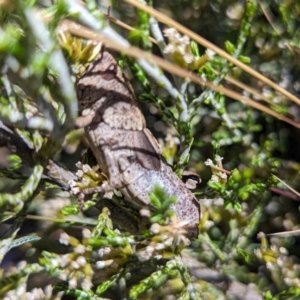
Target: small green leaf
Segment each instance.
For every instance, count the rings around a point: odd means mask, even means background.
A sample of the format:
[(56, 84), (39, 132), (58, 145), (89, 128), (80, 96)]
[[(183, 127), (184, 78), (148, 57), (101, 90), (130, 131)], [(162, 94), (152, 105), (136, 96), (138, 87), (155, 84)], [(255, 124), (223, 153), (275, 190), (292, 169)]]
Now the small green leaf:
[(250, 58), (246, 56), (240, 55), (238, 58), (238, 60), (246, 64), (250, 64), (251, 63), (251, 59)]
[(232, 55), (234, 54), (236, 49), (235, 50), (235, 46), (229, 41), (226, 41), (225, 44), (225, 48), (227, 52), (231, 55)]
[(66, 216), (70, 215), (74, 215), (79, 213), (79, 208), (78, 204), (74, 204), (76, 205), (67, 206), (61, 209), (61, 213)]
[(8, 170), (13, 171), (19, 169), (22, 165), (22, 160), (18, 155), (14, 154), (10, 154), (8, 157), (9, 162), (10, 164), (8, 168)]
[(250, 263), (251, 259), (251, 254), (240, 248), (238, 248), (237, 251), (238, 254), (242, 256), (244, 260), (248, 263)]
[(241, 213), (242, 211), (242, 207), (240, 203), (236, 202), (237, 203), (234, 203), (233, 207), (237, 212)]
[(190, 46), (191, 46), (191, 50), (195, 57), (195, 58), (199, 58), (200, 57), (200, 53), (198, 45), (195, 41), (191, 41)]

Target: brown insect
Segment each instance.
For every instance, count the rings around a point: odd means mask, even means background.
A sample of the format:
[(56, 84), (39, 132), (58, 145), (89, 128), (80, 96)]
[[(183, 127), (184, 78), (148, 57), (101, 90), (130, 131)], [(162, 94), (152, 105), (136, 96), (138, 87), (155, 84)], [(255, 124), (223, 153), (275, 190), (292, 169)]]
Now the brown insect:
[(81, 116), (77, 121), (77, 125), (84, 127), (90, 146), (102, 172), (107, 175), (108, 181), (96, 188), (84, 190), (84, 193), (104, 192), (116, 189), (120, 190), (127, 201), (134, 202), (142, 206), (151, 206), (149, 195), (156, 185), (162, 187), (168, 195), (177, 197), (177, 202), (171, 207), (179, 221), (186, 221), (186, 225), (189, 235), (196, 236), (198, 232), (198, 227), (200, 216), (200, 206), (198, 201), (191, 192), (177, 176), (168, 164), (163, 161), (157, 141), (146, 127), (145, 119), (140, 109), (134, 92), (130, 84), (124, 76), (119, 66), (111, 54), (103, 49), (89, 66), (77, 83), (77, 94)]

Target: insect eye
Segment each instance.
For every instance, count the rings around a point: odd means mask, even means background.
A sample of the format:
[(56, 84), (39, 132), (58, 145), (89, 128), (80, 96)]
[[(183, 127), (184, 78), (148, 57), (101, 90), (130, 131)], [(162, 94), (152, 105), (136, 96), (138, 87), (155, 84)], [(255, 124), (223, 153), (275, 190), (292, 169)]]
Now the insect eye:
[(103, 74), (103, 77), (104, 79), (109, 81), (115, 78), (118, 70), (118, 66), (115, 64), (111, 64), (105, 71)]

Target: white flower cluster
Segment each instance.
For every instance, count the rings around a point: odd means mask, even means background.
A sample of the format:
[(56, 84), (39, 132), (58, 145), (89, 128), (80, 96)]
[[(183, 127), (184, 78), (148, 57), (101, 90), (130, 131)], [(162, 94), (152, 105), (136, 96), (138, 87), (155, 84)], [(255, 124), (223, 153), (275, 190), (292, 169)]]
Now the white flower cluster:
[(211, 159), (207, 159), (205, 162), (205, 165), (211, 167), (212, 173), (213, 173), (211, 179), (211, 180), (215, 182), (226, 183), (228, 178), (227, 174), (223, 171), (223, 167), (222, 163), (223, 157), (220, 157), (218, 154), (215, 159), (217, 163), (217, 165), (215, 165)]
[[(1, 299), (6, 300), (29, 300), (27, 299), (34, 300), (38, 300), (42, 299), (46, 300), (49, 299), (54, 299), (53, 297), (53, 287), (50, 285), (48, 285), (42, 289), (43, 288), (34, 288), (30, 291), (27, 291), (27, 287), (26, 283), (25, 283), (12, 290), (11, 290), (5, 294), (5, 296)], [(62, 298), (64, 292), (60, 292), (56, 294), (56, 298), (55, 299), (61, 299), (61, 296)]]
[(148, 245), (137, 252), (137, 255), (140, 261), (146, 261), (152, 258), (157, 259), (162, 259), (164, 252), (173, 251), (177, 248), (184, 247), (190, 244), (190, 240), (186, 236), (186, 231), (185, 227), (190, 221), (178, 221), (175, 216), (171, 218), (171, 223), (165, 226), (155, 223), (151, 225), (150, 231), (154, 234), (153, 239), (149, 240)]
[(92, 168), (87, 164), (81, 164), (83, 163), (77, 161), (76, 166), (78, 169), (76, 173), (77, 178), (78, 176), (78, 180), (79, 181), (71, 180), (67, 183), (70, 185), (70, 190), (72, 194), (77, 195), (86, 187), (88, 187), (92, 181), (100, 181), (102, 180), (101, 175), (97, 172), (99, 168), (98, 164)]
[(190, 44), (190, 39), (188, 36), (184, 35), (183, 36), (174, 28), (169, 28), (164, 30), (164, 34), (168, 39), (169, 44), (165, 47), (164, 52), (171, 55), (177, 55), (182, 57), (183, 61), (187, 64), (191, 64), (194, 60), (194, 56), (191, 51)]
[[(85, 289), (89, 289), (93, 286), (91, 279), (93, 272), (91, 268), (87, 268), (88, 263), (86, 257), (86, 252), (89, 253), (89, 248), (84, 245), (79, 243), (75, 238), (70, 236), (66, 233), (62, 232), (59, 239), (59, 242), (64, 245), (68, 246), (70, 245), (74, 247), (74, 252), (63, 255), (58, 255), (55, 257), (51, 258), (51, 265), (61, 270), (59, 277), (61, 280), (68, 281), (70, 288), (76, 288), (80, 286)], [(83, 229), (83, 237), (86, 238), (92, 233), (87, 229)]]

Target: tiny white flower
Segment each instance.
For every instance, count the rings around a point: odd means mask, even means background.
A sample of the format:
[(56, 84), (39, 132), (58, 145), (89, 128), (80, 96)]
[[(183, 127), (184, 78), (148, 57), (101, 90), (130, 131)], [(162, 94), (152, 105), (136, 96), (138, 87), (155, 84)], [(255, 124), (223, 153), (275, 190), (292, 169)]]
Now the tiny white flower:
[(89, 229), (85, 228), (82, 230), (83, 239), (84, 238), (86, 238), (87, 239), (91, 237), (91, 231)]
[(210, 60), (213, 59), (214, 55), (215, 57), (215, 52), (209, 49), (208, 49), (204, 52), (206, 52), (206, 54)]
[(184, 46), (188, 46), (190, 43), (190, 39), (187, 35), (183, 35), (180, 39), (179, 37), (179, 41), (180, 43), (186, 45)]
[(108, 260), (104, 261), (97, 261), (96, 264), (96, 268), (101, 269), (105, 268), (106, 267), (112, 266), (114, 262), (113, 260)]
[(262, 252), (261, 249), (258, 248), (254, 250), (255, 255), (259, 258), (262, 258), (263, 254), (262, 256)]
[(105, 261), (97, 261), (96, 264), (96, 268), (99, 269), (103, 269), (105, 266)]
[(219, 182), (219, 177), (216, 175), (212, 175), (211, 180), (215, 182)]
[(277, 252), (278, 251), (278, 247), (275, 245), (271, 245), (270, 248), (272, 251)]
[(146, 261), (150, 259), (152, 255), (153, 254), (146, 251), (142, 251), (144, 252), (139, 252), (138, 255), (140, 261)]
[(51, 262), (53, 267), (58, 266), (64, 268), (71, 262), (71, 260), (69, 256), (69, 254), (65, 254), (60, 257), (60, 259), (52, 259)]
[(68, 277), (68, 276), (65, 272), (61, 272), (63, 273), (59, 274), (59, 278), (64, 281), (66, 281)]
[(114, 191), (107, 191), (106, 193), (105, 191), (104, 197), (108, 199), (112, 199), (114, 195)]
[(174, 240), (173, 238), (170, 238), (166, 240), (167, 241), (164, 241), (163, 245), (164, 243), (165, 247), (168, 247), (172, 245)]
[(161, 243), (157, 243), (155, 246), (155, 250), (159, 250), (157, 251), (165, 249), (165, 245)]
[(292, 280), (289, 278), (285, 277), (284, 279), (283, 277), (283, 280), (287, 286), (291, 286), (292, 284)]
[(175, 52), (175, 48), (173, 44), (170, 44), (166, 45), (166, 46), (163, 51), (164, 53), (168, 53), (171, 54)]
[(163, 31), (165, 36), (168, 37), (172, 37), (176, 35), (177, 31), (175, 28), (168, 28)]
[(70, 193), (74, 195), (76, 195), (80, 193), (81, 192), (79, 187), (76, 186), (74, 187), (69, 186), (71, 187)]
[(78, 264), (78, 265), (82, 267), (86, 265), (87, 262), (86, 261), (85, 257), (81, 256), (78, 256), (76, 260), (76, 261)]
[(88, 164), (84, 164), (82, 167), (82, 169), (84, 173), (89, 173), (87, 172), (91, 171), (91, 168)]
[(79, 269), (80, 267), (80, 266), (76, 261), (72, 261), (71, 263), (71, 267), (74, 269)]
[(193, 62), (194, 61), (194, 57), (193, 54), (189, 53), (187, 53), (183, 55), (184, 61), (189, 64)]
[(49, 300), (51, 296), (53, 291), (53, 287), (51, 285), (47, 285), (44, 289), (44, 292), (47, 297), (48, 295)]
[(152, 233), (157, 234), (160, 232), (160, 228), (161, 228), (159, 224), (155, 223), (151, 225), (150, 230)]
[(207, 166), (212, 166), (213, 164), (212, 160), (210, 159), (208, 159), (203, 163)]
[(146, 208), (142, 208), (140, 211), (140, 215), (144, 217), (150, 217), (151, 215), (150, 210)]
[(226, 13), (229, 18), (235, 20), (240, 20), (242, 18), (244, 10), (244, 6), (240, 3), (236, 3), (230, 6), (226, 9)]
[(110, 253), (111, 251), (112, 250), (108, 247), (102, 247), (104, 248), (100, 248), (98, 251), (98, 253), (99, 257), (103, 257), (105, 255)]
[(169, 237), (168, 233), (164, 233), (160, 235), (160, 239), (163, 241), (167, 240)]
[(21, 296), (25, 294), (26, 292), (26, 287), (23, 283), (21, 286), (17, 288), (16, 293), (17, 296)]
[(217, 154), (215, 159), (217, 162), (221, 162), (223, 159), (223, 157), (221, 157), (218, 155)]
[(266, 265), (267, 268), (272, 270), (273, 268), (274, 270), (274, 264), (270, 262), (267, 262)]
[(70, 187), (71, 188), (75, 187), (77, 185), (76, 181), (72, 180), (69, 180), (68, 183)]
[(279, 250), (281, 254), (288, 255), (288, 250), (286, 248), (282, 247), (280, 247)]
[(77, 170), (76, 175), (77, 177), (82, 178), (82, 177), (84, 174), (82, 170)]
[(149, 246), (146, 247), (146, 251), (148, 254), (152, 254), (154, 251), (155, 250), (154, 247), (149, 245)]
[(82, 183), (84, 186), (88, 186), (90, 183), (90, 179), (88, 178), (84, 178), (82, 179)]
[(204, 225), (205, 228), (208, 229), (212, 227), (213, 225), (214, 227), (214, 222), (210, 220), (207, 220)]
[(82, 169), (82, 165), (83, 166), (82, 162), (78, 161), (75, 165), (78, 169)]
[(66, 233), (64, 232), (62, 232), (60, 236), (59, 241), (60, 243), (65, 245), (69, 245), (70, 240), (70, 236)]
[(173, 38), (174, 41), (179, 42), (179, 41), (181, 37), (181, 36), (179, 32), (176, 32), (173, 37), (170, 38), (171, 40)]
[(77, 286), (77, 282), (75, 278), (71, 278), (68, 283), (69, 283), (69, 287), (72, 288), (74, 288), (74, 290)]
[(93, 285), (90, 279), (85, 278), (82, 283), (81, 286), (83, 289), (91, 289)]
[(218, 176), (220, 176), (220, 178), (225, 179), (227, 179), (227, 174), (223, 172), (218, 172)]
[(78, 254), (82, 254), (85, 253), (85, 249), (86, 249), (84, 245), (80, 244), (79, 244), (74, 248), (74, 252)]
[(284, 262), (279, 256), (279, 259), (278, 257), (276, 261), (279, 266), (282, 267), (284, 266)]
[[(34, 288), (31, 293), (31, 297), (32, 297), (31, 299), (41, 299), (45, 298), (45, 296), (44, 291), (40, 288)], [(30, 297), (28, 298), (25, 299), (30, 299)]]

